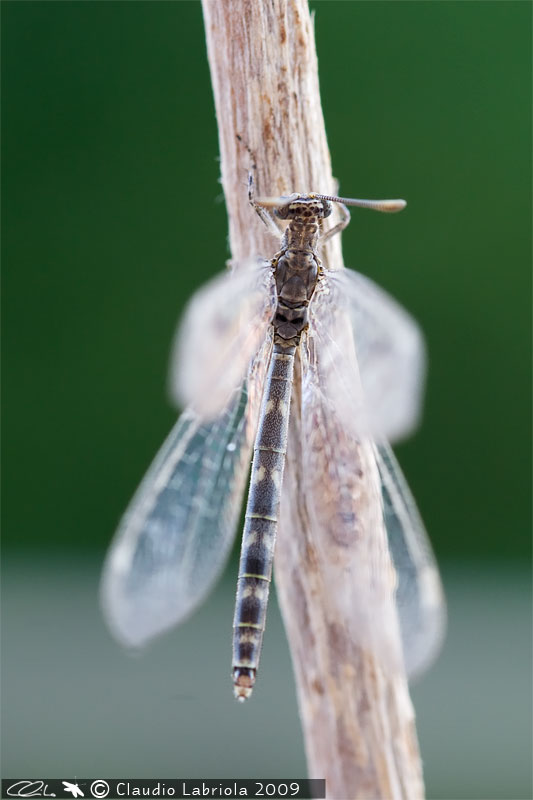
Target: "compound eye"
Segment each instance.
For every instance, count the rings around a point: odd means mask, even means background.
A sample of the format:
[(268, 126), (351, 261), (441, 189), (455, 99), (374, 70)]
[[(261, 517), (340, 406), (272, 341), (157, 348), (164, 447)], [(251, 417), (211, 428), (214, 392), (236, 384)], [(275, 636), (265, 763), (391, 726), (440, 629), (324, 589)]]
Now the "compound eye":
[(287, 204), (286, 206), (282, 206), (274, 209), (274, 215), (279, 218), (282, 219), (288, 219), (290, 211), (290, 208)]

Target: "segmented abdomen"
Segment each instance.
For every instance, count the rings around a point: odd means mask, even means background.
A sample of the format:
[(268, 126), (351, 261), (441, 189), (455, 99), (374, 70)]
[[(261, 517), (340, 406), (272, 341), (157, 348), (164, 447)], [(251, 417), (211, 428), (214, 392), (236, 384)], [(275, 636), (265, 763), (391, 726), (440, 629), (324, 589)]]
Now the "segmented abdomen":
[(295, 348), (275, 342), (265, 384), (258, 430), (254, 448), (249, 495), (247, 503), (240, 562), (234, 623), (233, 670), (235, 696), (242, 701), (251, 695), (259, 660), (265, 624), (274, 553), (281, 489), (286, 451)]

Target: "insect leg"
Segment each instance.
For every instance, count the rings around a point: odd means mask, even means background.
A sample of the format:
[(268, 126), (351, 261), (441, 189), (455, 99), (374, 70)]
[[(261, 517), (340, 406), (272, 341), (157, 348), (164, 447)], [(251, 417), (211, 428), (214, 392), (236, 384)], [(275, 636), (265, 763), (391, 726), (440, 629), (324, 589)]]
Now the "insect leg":
[[(284, 230), (282, 223), (272, 216), (268, 210), (255, 202), (255, 197), (253, 172), (251, 169), (248, 174), (248, 195), (249, 203), (258, 215), (261, 220), (272, 234), (278, 238), (280, 233)], [(255, 163), (252, 167), (255, 168)]]
[(341, 210), (341, 220), (332, 228), (324, 234), (321, 238), (321, 244), (328, 240), (333, 236), (345, 229), (348, 225), (350, 221), (351, 217), (350, 213), (346, 205), (342, 203), (338, 203)]

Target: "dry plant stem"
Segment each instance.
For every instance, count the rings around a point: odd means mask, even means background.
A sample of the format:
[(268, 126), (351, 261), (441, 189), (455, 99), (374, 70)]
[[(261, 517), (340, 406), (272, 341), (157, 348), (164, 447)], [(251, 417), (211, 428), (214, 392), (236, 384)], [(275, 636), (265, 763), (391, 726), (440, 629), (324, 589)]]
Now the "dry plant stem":
[[(324, 581), (324, 552), (318, 558), (309, 534), (309, 515), (302, 486), (300, 398), (297, 379), (291, 410), (289, 444), (275, 565), (277, 591), (291, 648), (310, 775), (325, 779), (329, 799), (418, 800), (424, 793), (412, 706), (401, 667), (391, 679), (372, 653), (359, 648), (338, 620), (343, 616), (336, 604), (335, 589)], [(228, 213), (231, 253), (235, 262), (259, 254), (269, 257), (278, 245), (247, 204), (246, 185), (251, 159), (246, 144), (254, 154), (257, 165), (255, 178), (258, 195), (280, 195), (294, 191), (332, 193), (335, 189), (319, 95), (318, 72), (313, 26), (306, 0), (203, 0), (207, 43), (219, 129), (222, 180)], [(379, 487), (373, 455), (362, 443), (355, 454), (367, 482), (356, 501), (372, 512), (365, 516), (379, 520), (365, 534), (380, 543), (386, 534), (375, 510), (379, 508)], [(339, 235), (326, 244), (321, 260), (330, 268), (342, 266)], [(342, 555), (332, 542), (331, 555), (333, 564)]]

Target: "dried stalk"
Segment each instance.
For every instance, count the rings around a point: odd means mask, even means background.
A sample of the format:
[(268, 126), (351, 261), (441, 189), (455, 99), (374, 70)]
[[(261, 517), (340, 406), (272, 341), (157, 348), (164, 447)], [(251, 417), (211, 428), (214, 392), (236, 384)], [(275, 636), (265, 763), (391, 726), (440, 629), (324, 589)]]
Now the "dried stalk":
[[(401, 666), (392, 679), (380, 666), (375, 655), (355, 644), (349, 630), (340, 623), (343, 613), (336, 602), (335, 589), (326, 580), (342, 557), (342, 549), (333, 541), (327, 554), (332, 564), (324, 564), (324, 551), (318, 557), (309, 533), (309, 515), (302, 486), (300, 403), (297, 382), (291, 410), (289, 449), (275, 564), (277, 590), (291, 648), (310, 775), (326, 779), (328, 799), (416, 800), (424, 795), (413, 710)], [(257, 164), (256, 183), (259, 194), (278, 195), (294, 191), (332, 193), (337, 189), (332, 174), (319, 93), (318, 70), (312, 22), (306, 0), (203, 0), (208, 52), (219, 128), (222, 180), (227, 205), (231, 251), (235, 260), (274, 252), (276, 244), (246, 203), (246, 178), (251, 160), (245, 144), (254, 152)], [(365, 477), (356, 499), (358, 516), (374, 522), (364, 534), (375, 549), (386, 551), (383, 526), (379, 512), (379, 487), (373, 455), (362, 443), (354, 455)], [(340, 237), (333, 237), (321, 255), (324, 265), (342, 265)]]

